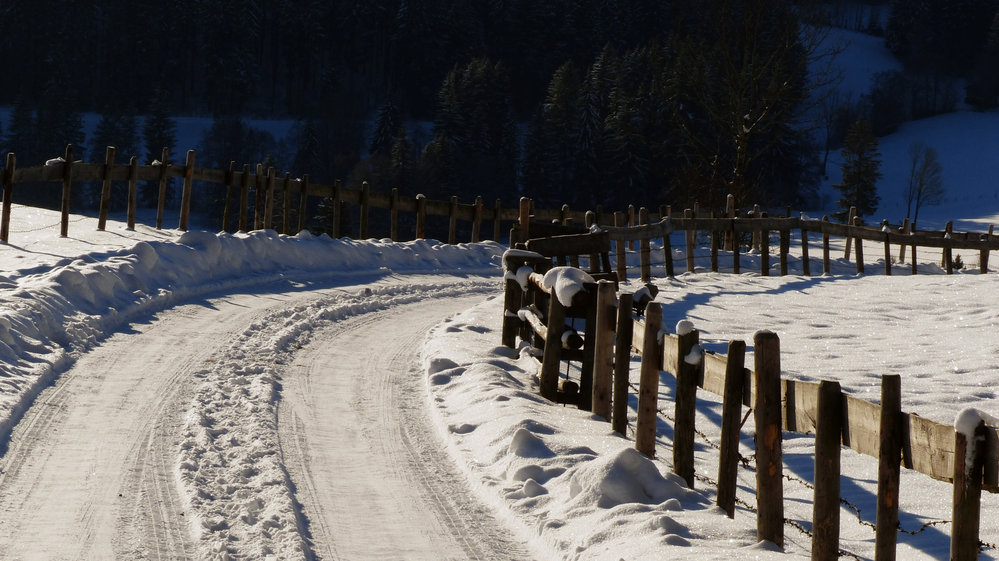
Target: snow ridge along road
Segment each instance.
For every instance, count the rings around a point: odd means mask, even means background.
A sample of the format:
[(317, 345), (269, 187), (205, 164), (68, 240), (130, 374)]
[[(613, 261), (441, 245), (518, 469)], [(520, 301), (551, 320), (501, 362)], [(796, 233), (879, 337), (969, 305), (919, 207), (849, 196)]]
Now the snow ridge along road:
[[(524, 559), (484, 508), (464, 498), (469, 493), (426, 420), (427, 396), (417, 357), (423, 336), (433, 324), (495, 292), (495, 279), (414, 274), (343, 288), (284, 285), (280, 291), (229, 295), (171, 308), (110, 338), (84, 355), (41, 394), (16, 428), (0, 467), (0, 549), (5, 559), (333, 559), (341, 550), (350, 559), (363, 559), (366, 545), (407, 547), (407, 559)], [(335, 454), (340, 440), (331, 440), (329, 415), (342, 415), (336, 423), (370, 423), (355, 432), (355, 441), (370, 445), (367, 456)], [(369, 399), (371, 420), (356, 419), (350, 408), (360, 399)], [(329, 370), (369, 356), (382, 357), (361, 369)], [(336, 388), (324, 385), (342, 376), (357, 392), (340, 395)], [(329, 505), (330, 489), (354, 492), (346, 505), (337, 494)], [(387, 496), (393, 500), (381, 515), (369, 508)], [(330, 457), (350, 469), (330, 471)], [(345, 486), (344, 476), (351, 471), (359, 480)], [(343, 526), (343, 521), (362, 522), (362, 530)], [(391, 522), (396, 515), (406, 516), (404, 525)], [(444, 532), (438, 537), (425, 537), (422, 532)], [(345, 515), (346, 506), (362, 508)]]

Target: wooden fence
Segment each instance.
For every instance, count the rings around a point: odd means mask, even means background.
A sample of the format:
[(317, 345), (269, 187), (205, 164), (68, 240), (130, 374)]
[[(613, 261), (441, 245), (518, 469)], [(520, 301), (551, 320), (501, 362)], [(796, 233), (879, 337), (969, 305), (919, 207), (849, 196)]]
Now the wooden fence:
[[(899, 482), (901, 466), (954, 485), (951, 560), (977, 559), (981, 491), (999, 492), (999, 429), (979, 424), (972, 443), (952, 426), (901, 411), (900, 376), (884, 375), (880, 405), (843, 393), (837, 382), (815, 383), (781, 378), (779, 336), (760, 330), (754, 337), (754, 363), (750, 369), (745, 366), (746, 342), (730, 341), (727, 355), (701, 351), (698, 332), (691, 328), (675, 334), (662, 333), (660, 303), (648, 303), (642, 318), (633, 316), (634, 294), (620, 293), (615, 307), (613, 282), (604, 280), (583, 286), (572, 305), (588, 304), (595, 307), (592, 340), (588, 358), (591, 362), (590, 398), (579, 400), (580, 406), (606, 418), (621, 435), (626, 434), (630, 359), (633, 348), (642, 357), (634, 446), (650, 457), (655, 456), (660, 376), (663, 370), (675, 376), (673, 470), (693, 488), (696, 392), (698, 388), (723, 397), (717, 502), (731, 517), (735, 508), (742, 406), (750, 406), (755, 418), (758, 536), (783, 546), (784, 517), (783, 500), (782, 431), (815, 434), (815, 494), (813, 504), (812, 559), (835, 559), (839, 556), (840, 452), (843, 445), (879, 461), (875, 552), (877, 560), (894, 560), (898, 527)], [(512, 347), (521, 328), (549, 334), (542, 338), (521, 337), (540, 347), (543, 358), (539, 365), (542, 393), (556, 386), (559, 368), (554, 348), (562, 346), (552, 334), (567, 329), (552, 296), (548, 315), (536, 307), (529, 307), (531, 318), (521, 324), (518, 313), (533, 302), (534, 294), (543, 290), (536, 272), (526, 293), (515, 279), (507, 280), (502, 343)], [(543, 257), (522, 253), (509, 266), (552, 266)]]

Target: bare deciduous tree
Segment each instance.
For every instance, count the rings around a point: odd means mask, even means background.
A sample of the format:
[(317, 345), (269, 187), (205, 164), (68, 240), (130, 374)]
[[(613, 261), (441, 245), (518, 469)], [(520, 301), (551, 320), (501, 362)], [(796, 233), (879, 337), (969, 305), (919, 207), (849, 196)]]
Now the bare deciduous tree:
[(913, 222), (917, 221), (920, 208), (925, 205), (937, 205), (941, 203), (945, 192), (942, 181), (942, 167), (938, 160), (936, 150), (920, 140), (911, 144), (908, 151), (911, 165), (909, 182), (906, 194), (907, 211), (906, 218), (910, 218), (910, 214), (913, 210), (915, 214), (911, 216)]

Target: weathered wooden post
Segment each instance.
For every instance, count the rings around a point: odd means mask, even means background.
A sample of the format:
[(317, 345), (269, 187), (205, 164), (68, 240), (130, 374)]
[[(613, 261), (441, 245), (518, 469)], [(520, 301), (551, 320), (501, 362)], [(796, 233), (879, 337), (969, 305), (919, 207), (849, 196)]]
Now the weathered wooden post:
[[(905, 250), (906, 248), (905, 239), (903, 238), (900, 244), (899, 257), (899, 263), (904, 263), (905, 259)], [(910, 234), (910, 225), (909, 218), (905, 218), (901, 230), (901, 234)]]
[(255, 168), (254, 183), (254, 215), (253, 226), (254, 230), (260, 230), (263, 226), (264, 196), (265, 189), (264, 176), (264, 170), (262, 164), (258, 163)]
[[(647, 235), (643, 234), (640, 243), (641, 282), (649, 282), (651, 279), (651, 272), (650, 239)], [(641, 225), (648, 225), (649, 221), (648, 211), (646, 207), (641, 207), (639, 211), (639, 220)]]
[(129, 161), (128, 184), (127, 222), (127, 230), (135, 230), (137, 198), (137, 187), (138, 165), (137, 157), (132, 156)]
[(882, 381), (880, 412), (878, 489), (877, 494), (875, 561), (894, 561), (896, 557), (897, 531), (899, 519), (899, 499), (902, 432), (900, 375), (884, 375)]
[[(518, 227), (519, 242), (524, 243), (530, 238), (530, 232), (531, 200), (526, 197), (521, 197), (519, 206)], [(511, 248), (514, 244), (514, 240), (511, 240)]]
[(106, 156), (104, 166), (102, 172), (102, 184), (101, 195), (99, 204), (98, 231), (105, 231), (109, 209), (111, 193), (111, 175), (113, 168), (116, 149), (114, 146), (106, 146)]
[(232, 186), (234, 177), (235, 161), (231, 161), (225, 173), (224, 180), (225, 193), (222, 223), (222, 230), (228, 232), (231, 212), (232, 194)]
[(269, 166), (266, 173), (265, 186), (264, 220), (263, 227), (266, 229), (273, 229), (273, 216), (275, 192), (275, 167)]
[(890, 227), (885, 219), (882, 224), (884, 255), (885, 276), (890, 276), (892, 273), (891, 252), (890, 245)]
[(12, 196), (14, 181), (14, 175), (16, 164), (16, 158), (14, 152), (8, 152), (3, 177), (3, 199), (2, 218), (0, 218), (0, 242), (5, 243), (9, 243), (9, 227), (11, 219), (12, 201)]
[(942, 265), (945, 269), (947, 274), (949, 275), (953, 273), (953, 265), (951, 241), (953, 230), (953, 221), (948, 221), (945, 227), (944, 240), (943, 244), (944, 246), (943, 250)]
[(159, 178), (157, 200), (157, 207), (156, 230), (162, 229), (162, 224), (165, 207), (167, 187), (167, 173), (169, 165), (169, 147), (162, 147), (159, 169)]
[(64, 156), (63, 175), (63, 184), (61, 208), (61, 222), (60, 233), (61, 237), (67, 237), (69, 220), (72, 183), (72, 171), (74, 155), (72, 145), (67, 145)]
[[(983, 247), (980, 251), (979, 262), (979, 270), (980, 274), (987, 274), (990, 251), (987, 247)], [(990, 225), (987, 234), (983, 237), (985, 242), (991, 242), (993, 237), (994, 225)]]
[(813, 535), (811, 557), (812, 561), (836, 561), (839, 556), (840, 515), (840, 504), (841, 492), (840, 487), (841, 439), (843, 419), (843, 408), (840, 384), (834, 381), (822, 381), (819, 386), (816, 423), (813, 516)]
[(663, 235), (663, 249), (664, 255), (665, 273), (668, 278), (673, 278), (675, 274), (673, 259), (673, 254), (671, 242), (671, 232), (668, 232)]
[[(854, 225), (855, 221), (857, 217), (857, 210), (855, 206), (851, 206), (848, 212), (848, 216), (846, 222), (848, 226)], [(848, 234), (845, 241), (844, 259), (849, 260), (850, 256), (851, 248), (851, 238)]]
[[(633, 228), (636, 224), (636, 219), (635, 208), (633, 204), (629, 204), (627, 211), (627, 224), (629, 228)], [(629, 248), (633, 251), (635, 250), (635, 240), (630, 240), (629, 244)]]
[[(625, 241), (619, 239), (615, 241), (616, 271), (619, 282), (625, 282), (627, 279), (627, 269)], [(623, 226), (625, 221), (623, 212), (617, 211), (613, 214), (614, 220), (614, 226), (619, 227)]]
[(193, 177), (195, 158), (195, 151), (192, 149), (187, 151), (183, 183), (179, 229), (183, 231), (187, 231), (190, 211), (193, 181)]
[(730, 232), (732, 237), (733, 269), (733, 274), (740, 274), (740, 254), (741, 248), (738, 236), (736, 224), (737, 224), (737, 219), (733, 218), (730, 222), (731, 222)]
[(307, 228), (308, 201), (309, 191), (309, 175), (304, 173), (300, 183), (301, 189), (299, 199), (298, 226), (297, 231), (300, 232)]
[[(864, 272), (863, 237), (857, 231), (857, 235), (853, 238), (856, 246), (856, 269), (858, 274), (863, 274)], [(850, 227), (858, 229), (862, 226), (860, 226), (860, 217), (854, 217)]]
[(757, 532), (759, 540), (769, 540), (783, 549), (784, 535), (782, 443), (782, 414), (780, 372), (780, 340), (774, 332), (763, 330), (754, 334), (754, 366), (757, 388), (754, 415), (756, 430), (755, 439), (756, 455), (757, 505), (758, 509)]
[(657, 406), (660, 371), (661, 350), (658, 339), (662, 318), (661, 304), (654, 302), (649, 302), (646, 307), (645, 316), (638, 406), (636, 426), (636, 438), (635, 445), (637, 450), (650, 458), (655, 458), (655, 452), (657, 425)]
[(745, 361), (746, 343), (740, 340), (732, 340), (728, 346), (722, 417), (717, 498), (717, 505), (725, 511), (730, 519), (734, 517), (737, 486), (737, 476), (739, 461), (739, 438), (746, 378)]
[(240, 194), (238, 231), (247, 231), (248, 225), (249, 193), (250, 168), (249, 164), (244, 164), (240, 180)]
[(790, 245), (790, 231), (786, 228), (781, 228), (779, 231), (779, 261), (780, 275), (785, 277), (788, 273), (788, 256)]
[(483, 214), (484, 201), (480, 195), (475, 197), (473, 209), (473, 216), (470, 241), (473, 243), (477, 243), (480, 239), (480, 231)]
[(545, 342), (540, 377), (540, 388), (542, 396), (552, 401), (557, 400), (559, 366), (561, 361), (562, 338), (565, 328), (565, 309), (554, 290), (552, 290), (549, 300), (549, 310), (547, 320), (548, 333)]
[(808, 230), (804, 220), (802, 220), (801, 235), (801, 253), (803, 276), (811, 276), (809, 253)]
[(823, 216), (822, 220), (823, 224), (822, 232), (823, 234), (822, 238), (823, 242), (823, 273), (827, 275), (831, 273), (830, 250), (830, 236), (826, 227), (826, 226), (830, 221), (828, 216)]
[[(917, 245), (915, 241), (912, 242), (911, 249), (910, 262), (911, 272), (912, 276), (917, 274)], [(911, 224), (911, 232), (914, 236), (916, 232), (916, 224), (914, 220)]]
[(632, 317), (633, 297), (632, 293), (623, 293), (618, 297), (617, 322), (617, 330), (614, 361), (614, 393), (612, 402), (613, 410), (612, 426), (614, 431), (622, 435), (626, 435), (628, 420), (628, 395), (630, 378), (631, 346), (633, 335), (634, 322)]
[(613, 386), (614, 358), (614, 344), (616, 316), (615, 299), (616, 292), (615, 283), (609, 280), (600, 280), (597, 285), (592, 390), (591, 407), (592, 413), (605, 418), (608, 422), (612, 420), (611, 409)]
[(518, 316), (518, 313), (522, 305), (524, 292), (516, 279), (510, 278), (506, 278), (504, 283), (505, 285), (504, 300), (504, 315), (502, 321), (502, 329), (501, 336), (503, 345), (510, 348), (516, 348), (516, 338), (521, 322)]
[(770, 264), (769, 230), (765, 227), (761, 227), (758, 231), (759, 235), (759, 246), (761, 265), (761, 276), (769, 276)]
[(370, 192), (370, 186), (367, 181), (363, 181), (361, 185), (360, 200), (359, 234), (358, 239), (368, 239), (369, 208)]
[(673, 453), (674, 472), (685, 480), (689, 488), (693, 489), (695, 480), (694, 459), (696, 399), (696, 393), (699, 375), (703, 366), (703, 355), (699, 345), (699, 332), (688, 322), (683, 321), (677, 324), (677, 363), (671, 366), (676, 376), (676, 390), (674, 415), (675, 419)]
[[(734, 219), (736, 215), (735, 198), (733, 194), (728, 194), (726, 200), (726, 217), (730, 219)], [(725, 251), (733, 251), (733, 248), (735, 241), (734, 231), (725, 231), (724, 248)]]
[[(972, 427), (960, 427), (955, 433), (955, 444), (953, 490), (952, 525), (950, 556), (950, 561), (974, 561), (978, 559), (981, 491), (986, 455), (986, 427), (983, 420), (979, 419), (971, 434), (966, 434), (965, 430)], [(962, 424), (960, 417), (957, 424)]]
[(427, 198), (422, 194), (418, 194), (416, 197), (416, 205), (417, 209), (416, 216), (416, 239), (425, 239), (426, 231), (426, 212)]
[(282, 220), (281, 233), (287, 235), (289, 232), (289, 215), (291, 202), (290, 201), (290, 192), (291, 178), (289, 172), (285, 172), (282, 184)]

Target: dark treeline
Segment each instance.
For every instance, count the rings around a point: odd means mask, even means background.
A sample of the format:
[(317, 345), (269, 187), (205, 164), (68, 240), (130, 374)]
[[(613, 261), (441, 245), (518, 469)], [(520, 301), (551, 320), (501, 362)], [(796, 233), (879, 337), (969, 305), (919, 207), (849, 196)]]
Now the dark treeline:
[[(14, 2), (0, 9), (0, 53), (5, 63), (0, 105), (14, 105), (0, 148), (16, 152), (22, 165), (36, 165), (72, 142), (87, 160), (100, 160), (106, 144), (116, 144), (120, 158), (155, 159), (164, 145), (179, 152), (170, 115), (207, 115), (216, 121), (199, 146), (198, 165), (224, 167), (230, 161), (261, 162), (296, 175), (309, 173), (316, 182), (368, 180), (374, 189), (447, 196), (502, 198), (509, 205), (524, 193), (547, 205), (689, 204), (720, 205), (730, 191), (743, 204), (796, 204), (808, 202), (820, 173), (819, 148), (802, 116), (819, 114), (829, 76), (813, 70), (822, 67), (821, 35), (812, 18), (830, 18), (829, 3), (819, 12), (802, 3), (755, 0), (402, 0), (371, 2), (311, 0), (86, 0), (79, 2)], [(891, 47), (920, 71), (989, 77), (987, 52), (999, 50), (988, 31), (997, 0), (893, 2), (886, 27), (868, 17), (867, 31), (886, 33)], [(927, 13), (944, 25), (965, 25), (962, 44), (940, 54), (926, 55), (936, 39), (954, 31), (927, 35)], [(245, 124), (248, 116), (296, 120), (295, 134), (283, 143)], [(80, 114), (100, 113), (102, 122), (83, 147)], [(995, 102), (986, 78), (977, 81), (982, 107)], [(958, 3), (963, 17), (939, 18), (939, 11)], [(209, 208), (218, 198), (208, 195), (199, 204)], [(956, 57), (965, 61), (959, 68), (944, 61)]]

